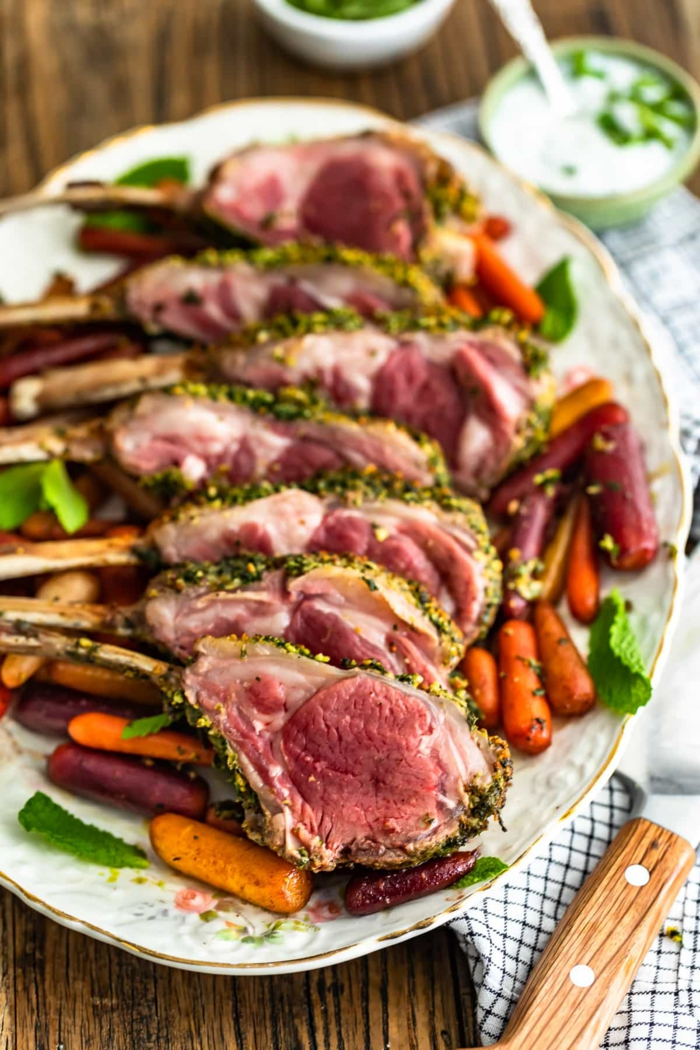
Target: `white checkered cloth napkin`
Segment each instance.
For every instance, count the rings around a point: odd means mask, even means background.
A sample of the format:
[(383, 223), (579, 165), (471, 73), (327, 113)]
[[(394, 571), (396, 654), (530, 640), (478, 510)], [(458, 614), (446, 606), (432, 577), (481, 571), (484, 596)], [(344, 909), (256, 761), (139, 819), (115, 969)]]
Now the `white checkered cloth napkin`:
[[(514, 875), (500, 891), (472, 909), (452, 925), (468, 957), (477, 995), (477, 1020), (484, 1045), (498, 1040), (531, 970), (587, 874), (593, 869), (631, 809), (631, 801), (620, 781), (614, 779), (600, 791), (588, 809), (575, 819), (527, 869)], [(682, 414), (682, 438), (696, 486), (700, 477), (700, 200), (681, 188), (663, 201), (643, 223), (606, 232), (602, 238), (621, 270), (631, 292), (651, 320), (671, 334), (677, 350), (668, 364)], [(696, 866), (614, 1020), (602, 1047), (635, 1050), (700, 1048), (700, 864)], [(421, 119), (423, 126), (478, 138), (475, 101), (447, 108)], [(693, 537), (700, 540), (700, 487), (696, 487)], [(682, 932), (682, 945), (671, 939), (664, 930), (675, 927)]]

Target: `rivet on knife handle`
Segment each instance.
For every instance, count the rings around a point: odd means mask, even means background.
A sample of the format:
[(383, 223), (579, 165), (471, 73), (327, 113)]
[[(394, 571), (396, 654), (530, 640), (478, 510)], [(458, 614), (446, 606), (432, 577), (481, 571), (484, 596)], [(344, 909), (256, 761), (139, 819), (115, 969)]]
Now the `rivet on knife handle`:
[(637, 971), (694, 864), (696, 852), (685, 839), (641, 817), (625, 823), (592, 874), (582, 886), (556, 930), (529, 979), (500, 1041), (495, 1045), (502, 1050), (597, 1050)]

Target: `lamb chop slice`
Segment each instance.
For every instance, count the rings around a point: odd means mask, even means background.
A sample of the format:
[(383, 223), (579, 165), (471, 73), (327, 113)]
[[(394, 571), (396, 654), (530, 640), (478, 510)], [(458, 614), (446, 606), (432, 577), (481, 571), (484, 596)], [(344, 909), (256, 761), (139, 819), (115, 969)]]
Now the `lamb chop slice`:
[(252, 481), (294, 482), (346, 465), (361, 469), (371, 465), (422, 484), (446, 483), (447, 471), (438, 447), (431, 440), (389, 421), (355, 418), (326, 410), (325, 405), (300, 390), (281, 391), (276, 395), (243, 387), (211, 386), (184, 383), (167, 390), (143, 395), (133, 403), (119, 405), (105, 421), (97, 420), (78, 428), (31, 425), (31, 440), (23, 427), (0, 428), (0, 464), (62, 457), (90, 463), (110, 454), (126, 473), (147, 480), (173, 495), (216, 480), (235, 485)]
[(187, 561), (214, 562), (247, 551), (270, 555), (324, 552), (364, 556), (405, 578), (416, 581), (448, 612), (470, 644), (489, 629), (500, 601), (501, 566), (490, 539), (481, 506), (446, 489), (424, 489), (370, 469), (362, 473), (345, 470), (303, 482), (298, 486), (264, 484), (227, 489), (208, 488), (184, 504), (179, 504), (152, 522), (145, 537), (138, 540), (120, 537), (27, 544), (0, 556), (0, 580), (82, 566), (138, 564), (141, 559), (169, 564)]
[(191, 259), (173, 256), (142, 267), (103, 291), (81, 296), (55, 297), (35, 303), (5, 305), (0, 308), (0, 326), (78, 323), (122, 320), (138, 324), (151, 334), (168, 333), (180, 338), (206, 343), (219, 341), (248, 324), (291, 312), (306, 314), (346, 306), (370, 317), (378, 311), (434, 307), (443, 303), (442, 291), (420, 268), (386, 255), (374, 256), (356, 249), (291, 243), (274, 249), (266, 248), (220, 252), (210, 249)]
[(14, 629), (0, 622), (0, 650), (89, 662), (153, 680), (161, 687), (170, 709), (206, 729), (244, 807), (246, 834), (293, 862), (321, 872), (352, 864), (388, 869), (416, 865), (432, 857), (449, 854), (485, 829), (490, 818), (501, 811), (512, 772), (508, 749), (504, 742), (472, 727), (460, 698), (432, 685), (428, 691), (416, 687), (413, 679), (396, 678), (365, 668), (338, 669), (310, 657), (306, 651), (275, 639), (202, 639), (196, 643), (194, 660), (184, 671), (141, 654), (33, 628)]
[(237, 339), (211, 350), (209, 373), (226, 382), (235, 382), (272, 390), (292, 384), (313, 383), (343, 410), (368, 412), (405, 423), (435, 439), (441, 445), (458, 489), (483, 497), (519, 459), (528, 456), (542, 439), (555, 390), (545, 349), (514, 323), (507, 311), (494, 311), (486, 321), (477, 323), (452, 312), (415, 317), (408, 314), (386, 315), (358, 327), (355, 316), (341, 311), (308, 320), (304, 318), (250, 328)]
[[(435, 261), (439, 253), (439, 226), (465, 234), (478, 216), (478, 202), (451, 165), (420, 141), (402, 133), (370, 131), (362, 135), (276, 145), (255, 145), (232, 155), (215, 169), (201, 198), (202, 211), (221, 225), (265, 245), (277, 245), (286, 241), (310, 238), (357, 247), (369, 252), (392, 254), (407, 261)], [(457, 280), (472, 280), (474, 256), (470, 243), (465, 240), (460, 260), (449, 260), (449, 270), (457, 269)]]
[(338, 667), (345, 661), (374, 661), (392, 673), (419, 674), (425, 682), (449, 685), (449, 675), (464, 655), (463, 635), (436, 602), (418, 585), (410, 583), (361, 557), (321, 555), (291, 555), (274, 558), (251, 554), (213, 564), (186, 564), (164, 571), (149, 584), (144, 599), (136, 606), (126, 608), (0, 596), (0, 615), (4, 621), (135, 636), (157, 643), (181, 660), (190, 656), (198, 638), (267, 633), (326, 657)]
[(391, 130), (306, 141), (292, 141), (276, 145), (256, 144), (237, 151), (215, 167), (206, 186), (199, 192), (169, 186), (162, 189), (77, 183), (50, 197), (40, 194), (29, 194), (0, 203), (0, 214), (51, 203), (65, 203), (95, 211), (123, 207), (159, 208), (190, 216), (195, 224), (201, 217), (268, 248), (298, 240), (337, 243), (375, 253), (392, 254), (408, 262), (419, 261), (461, 281), (471, 281), (474, 274), (474, 248), (466, 236), (478, 217), (479, 202), (449, 162), (432, 151), (426, 143), (403, 132)]

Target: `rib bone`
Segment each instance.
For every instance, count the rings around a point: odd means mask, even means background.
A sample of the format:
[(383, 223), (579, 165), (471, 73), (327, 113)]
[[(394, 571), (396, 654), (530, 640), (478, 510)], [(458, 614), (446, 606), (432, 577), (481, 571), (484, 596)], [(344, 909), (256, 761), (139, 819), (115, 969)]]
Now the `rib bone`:
[(0, 202), (0, 216), (44, 206), (65, 205), (93, 210), (106, 210), (116, 208), (163, 208), (179, 212), (186, 212), (190, 209), (193, 195), (189, 192), (180, 190), (176, 192), (162, 189), (90, 182), (69, 185), (57, 193), (49, 194), (39, 191), (34, 191), (8, 198)]
[(54, 660), (66, 660), (103, 667), (129, 677), (152, 680), (158, 686), (177, 682), (179, 676), (176, 668), (161, 660), (133, 651), (83, 638), (76, 638), (29, 625), (5, 624), (0, 621), (0, 652), (34, 655)]
[(19, 420), (27, 420), (62, 408), (118, 400), (147, 390), (163, 388), (183, 380), (188, 372), (186, 367), (191, 355), (184, 354), (142, 355), (136, 359), (99, 361), (53, 369), (38, 375), (28, 376), (16, 381), (11, 387), (10, 404), (13, 417)]
[(91, 539), (81, 539), (20, 545), (6, 554), (0, 554), (0, 580), (12, 579), (81, 567), (116, 567), (142, 564), (137, 550), (140, 541), (127, 536)]
[[(106, 452), (106, 443), (101, 421), (97, 419), (75, 422), (76, 417), (67, 414), (24, 426), (0, 428), (0, 465), (48, 461), (54, 458), (67, 458), (77, 462), (92, 462), (103, 458)], [(84, 412), (78, 419), (85, 420)]]

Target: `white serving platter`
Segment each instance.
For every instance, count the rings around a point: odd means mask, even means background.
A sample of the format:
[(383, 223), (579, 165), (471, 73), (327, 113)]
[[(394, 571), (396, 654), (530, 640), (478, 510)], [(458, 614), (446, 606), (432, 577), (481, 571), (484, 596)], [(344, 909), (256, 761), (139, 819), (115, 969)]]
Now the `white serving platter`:
[[(496, 889), (507, 873), (490, 884), (460, 891), (449, 890), (368, 917), (352, 918), (341, 909), (342, 877), (322, 879), (305, 912), (288, 921), (170, 872), (152, 853), (144, 820), (73, 797), (48, 784), (43, 771), (44, 758), (56, 742), (30, 733), (6, 717), (0, 725), (0, 882), (41, 912), (74, 929), (147, 958), (184, 969), (229, 974), (292, 972), (347, 960), (440, 925)], [(455, 165), (480, 193), (488, 210), (513, 220), (515, 230), (503, 250), (526, 279), (533, 280), (565, 255), (572, 257), (581, 313), (574, 333), (553, 355), (557, 375), (582, 366), (611, 379), (643, 436), (662, 540), (682, 552), (690, 520), (690, 492), (677, 437), (677, 422), (663, 378), (664, 341), (650, 337), (609, 256), (591, 234), (513, 176), (476, 145), (453, 136), (411, 129)], [(168, 155), (188, 155), (196, 182), (203, 182), (211, 166), (229, 152), (252, 142), (336, 135), (394, 123), (376, 111), (335, 101), (271, 99), (224, 104), (184, 122), (137, 129), (111, 140), (58, 169), (41, 186), (49, 195), (73, 179), (110, 180), (146, 159)], [(620, 755), (629, 724), (601, 706), (583, 719), (556, 724), (552, 748), (536, 758), (516, 757), (514, 783), (504, 811), (505, 833), (495, 826), (480, 840), (484, 854), (496, 854), (514, 868), (525, 864), (611, 774)], [(56, 269), (72, 273), (82, 289), (94, 285), (117, 269), (112, 257), (83, 257), (72, 248), (72, 236), (80, 220), (64, 208), (50, 207), (8, 217), (0, 223), (0, 292), (8, 302), (38, 297)], [(45, 789), (75, 814), (147, 849), (152, 864), (144, 872), (103, 870), (55, 851), (21, 829), (15, 815), (32, 792)], [(633, 605), (632, 617), (646, 663), (657, 680), (678, 607), (682, 560), (663, 550), (655, 564), (641, 574), (608, 574), (603, 587), (618, 586)]]

